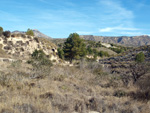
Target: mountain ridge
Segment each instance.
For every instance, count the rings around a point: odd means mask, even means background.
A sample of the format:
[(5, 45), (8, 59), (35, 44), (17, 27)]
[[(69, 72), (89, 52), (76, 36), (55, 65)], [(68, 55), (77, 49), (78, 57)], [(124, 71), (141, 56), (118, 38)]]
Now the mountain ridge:
[(87, 40), (96, 41), (96, 42), (100, 41), (104, 43), (109, 43), (120, 44), (126, 46), (139, 46), (146, 45), (150, 45), (150, 36), (146, 35), (136, 36), (101, 36), (87, 35), (80, 35), (80, 38)]

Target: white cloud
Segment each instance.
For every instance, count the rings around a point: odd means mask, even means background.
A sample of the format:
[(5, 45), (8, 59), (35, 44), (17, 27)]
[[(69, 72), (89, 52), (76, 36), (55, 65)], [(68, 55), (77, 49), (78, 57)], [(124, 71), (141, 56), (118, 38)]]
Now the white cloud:
[[(134, 19), (135, 17), (133, 11), (128, 9), (128, 8), (123, 5), (121, 0), (100, 0), (99, 4), (101, 4), (103, 9), (103, 13), (104, 12), (102, 16), (103, 20), (103, 24), (100, 26), (102, 27), (98, 29), (99, 33), (104, 33), (116, 35), (140, 35), (143, 33), (139, 32), (143, 29), (139, 29), (135, 27), (134, 23)], [(106, 27), (107, 26), (109, 27)]]
[(99, 29), (99, 32), (108, 32), (121, 31), (135, 31), (140, 29), (126, 27), (116, 26), (118, 27), (110, 27)]
[[(107, 26), (116, 26), (121, 25), (126, 27), (124, 28), (134, 28), (134, 20), (133, 22), (134, 17), (135, 17), (133, 12), (122, 5), (121, 0), (102, 0), (98, 3), (102, 6), (103, 14), (101, 15), (103, 24), (102, 27), (106, 28), (104, 27)], [(118, 29), (116, 28), (108, 28), (101, 31), (110, 31), (114, 29)]]
[(120, 32), (120, 34), (133, 36), (142, 35), (144, 35), (140, 32)]
[(116, 1), (115, 2), (111, 0), (103, 0), (100, 2), (103, 6), (104, 5), (106, 11), (110, 16), (110, 18), (114, 18), (118, 19), (116, 18), (121, 19), (130, 19), (134, 18), (134, 15), (132, 11), (127, 9), (124, 7), (123, 7), (121, 3)]

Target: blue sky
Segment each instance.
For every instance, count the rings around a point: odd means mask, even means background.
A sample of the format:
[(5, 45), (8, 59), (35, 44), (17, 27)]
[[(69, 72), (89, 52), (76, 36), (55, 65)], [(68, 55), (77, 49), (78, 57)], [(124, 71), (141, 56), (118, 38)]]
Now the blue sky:
[(109, 36), (125, 36), (146, 35), (150, 35), (150, 0), (0, 0), (0, 24), (5, 30), (16, 31), (14, 30), (26, 31), (28, 28), (33, 29), (37, 29), (45, 34), (54, 38), (65, 38), (69, 36), (69, 34), (75, 32), (81, 35), (86, 35)]

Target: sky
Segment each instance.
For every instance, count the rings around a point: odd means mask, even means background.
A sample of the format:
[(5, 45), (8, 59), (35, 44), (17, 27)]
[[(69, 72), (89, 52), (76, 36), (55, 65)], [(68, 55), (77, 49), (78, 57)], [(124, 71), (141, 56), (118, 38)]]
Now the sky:
[(77, 33), (80, 35), (85, 35), (108, 36), (129, 36), (146, 35), (150, 35), (150, 0), (0, 0), (0, 26), (2, 26), (4, 30), (14, 31), (16, 30), (23, 31), (27, 31), (28, 28), (32, 29), (36, 29), (49, 36), (53, 38), (67, 38), (70, 33)]

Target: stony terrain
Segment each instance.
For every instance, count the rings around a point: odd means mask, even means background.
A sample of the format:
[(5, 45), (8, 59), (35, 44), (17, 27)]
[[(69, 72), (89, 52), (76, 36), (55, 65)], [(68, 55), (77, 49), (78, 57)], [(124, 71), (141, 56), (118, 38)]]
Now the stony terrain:
[(5, 55), (4, 54), (4, 53), (8, 55), (5, 56), (9, 56), (16, 58), (20, 58), (25, 59), (29, 58), (31, 54), (32, 54), (35, 49), (39, 50), (42, 49), (45, 53), (45, 54), (49, 56), (51, 60), (58, 60), (58, 58), (56, 54), (57, 54), (57, 47), (47, 39), (43, 38), (28, 36), (24, 34), (11, 34), (11, 36), (9, 37), (2, 36), (0, 37), (0, 41), (1, 53), (2, 51), (1, 56)]
[[(51, 37), (46, 35), (42, 33), (38, 30), (37, 29), (33, 29), (34, 35), (34, 36), (44, 38), (51, 39)], [(21, 34), (19, 33), (24, 34), (26, 33), (23, 31), (16, 31), (18, 30), (14, 31), (11, 33), (16, 34)]]

